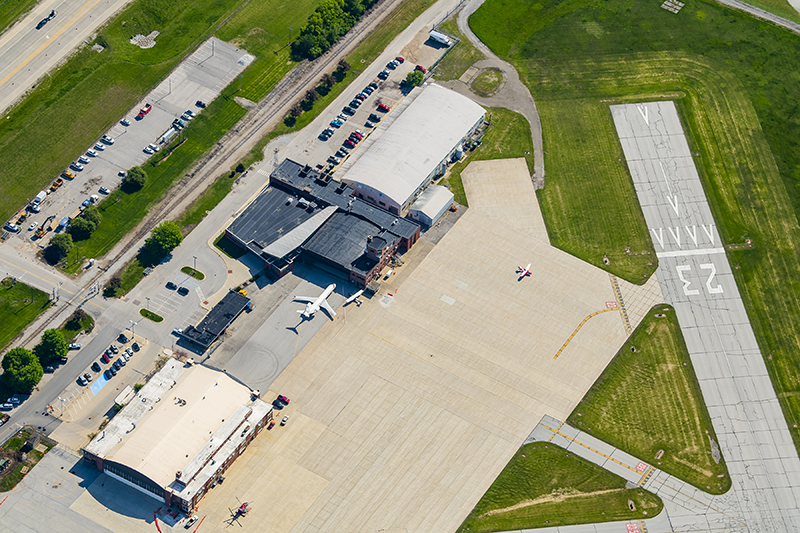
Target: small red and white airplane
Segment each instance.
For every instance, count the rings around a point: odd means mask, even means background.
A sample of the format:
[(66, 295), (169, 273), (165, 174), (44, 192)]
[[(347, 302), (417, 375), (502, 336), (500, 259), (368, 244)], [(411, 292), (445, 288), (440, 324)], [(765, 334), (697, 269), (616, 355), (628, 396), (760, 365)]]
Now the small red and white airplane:
[(518, 268), (516, 272), (520, 275), (518, 280), (522, 280), (524, 277), (532, 275), (531, 274), (531, 264), (529, 263), (525, 268), (519, 267)]

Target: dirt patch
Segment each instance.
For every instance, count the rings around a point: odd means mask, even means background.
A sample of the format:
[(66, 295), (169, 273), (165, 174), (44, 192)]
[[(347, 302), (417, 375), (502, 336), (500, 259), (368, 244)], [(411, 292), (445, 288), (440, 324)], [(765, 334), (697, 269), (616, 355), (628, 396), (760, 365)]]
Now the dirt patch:
[(522, 508), (542, 503), (555, 502), (562, 502), (569, 499), (592, 496), (622, 491), (627, 489), (619, 488), (593, 492), (589, 493), (585, 493), (572, 489), (561, 492), (557, 491), (545, 496), (531, 500), (526, 500), (505, 508), (490, 511), (479, 517), (481, 518), (511, 511)]
[(235, 102), (237, 103), (242, 107), (249, 110), (255, 108), (257, 104), (255, 104), (257, 103), (242, 97), (237, 96), (235, 97), (234, 98)]

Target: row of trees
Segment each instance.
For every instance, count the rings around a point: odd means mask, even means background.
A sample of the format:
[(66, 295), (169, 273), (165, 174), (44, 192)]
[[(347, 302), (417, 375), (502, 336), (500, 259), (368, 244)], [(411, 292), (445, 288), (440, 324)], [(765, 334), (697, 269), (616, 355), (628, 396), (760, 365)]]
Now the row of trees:
[(285, 118), (284, 123), (289, 127), (294, 126), (297, 119), (301, 116), (303, 112), (309, 111), (313, 108), (314, 104), (320, 97), (328, 94), (335, 83), (341, 82), (345, 78), (346, 74), (351, 68), (350, 64), (342, 58), (339, 62), (335, 71), (331, 74), (324, 74), (319, 85), (307, 91), (303, 100), (293, 106), (290, 111), (289, 115)]
[(329, 49), (338, 39), (349, 31), (361, 17), (377, 0), (323, 0), (322, 4), (310, 15), (306, 25), (301, 29), (300, 37), (292, 43), (292, 54), (298, 59), (315, 59)]
[[(96, 205), (88, 205), (80, 216), (71, 220), (67, 232), (56, 235), (52, 237), (45, 252), (45, 259), (52, 264), (57, 264), (71, 252), (75, 242), (88, 239), (102, 221), (102, 215)], [(137, 166), (130, 169), (122, 183), (122, 189), (129, 194), (141, 189), (146, 182), (146, 175), (143, 169)]]

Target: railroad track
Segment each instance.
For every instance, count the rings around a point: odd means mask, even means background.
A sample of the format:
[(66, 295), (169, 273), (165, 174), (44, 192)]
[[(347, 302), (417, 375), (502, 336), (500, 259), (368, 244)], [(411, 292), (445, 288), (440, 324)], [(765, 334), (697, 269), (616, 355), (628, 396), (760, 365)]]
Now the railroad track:
[[(323, 74), (348, 53), (374, 30), (364, 31), (393, 11), (404, 0), (381, 0), (344, 36), (330, 49), (313, 61), (306, 60), (294, 69), (276, 85), (268, 95), (264, 98), (215, 144), (211, 151), (172, 188), (170, 197), (157, 204), (139, 225), (121, 241), (118, 252), (111, 258), (104, 261), (105, 270), (98, 268), (96, 274), (66, 303), (67, 307), (79, 307), (82, 303), (75, 305), (80, 300), (87, 300), (83, 295), (87, 288), (98, 282), (128, 251), (130, 247), (141, 240), (159, 223), (191, 196), (202, 193), (210, 180), (219, 174), (222, 168), (233, 164), (232, 157), (249, 143), (256, 144), (262, 129), (278, 116), (286, 112), (295, 99), (321, 78)], [(27, 334), (22, 344), (31, 343), (63, 313), (55, 312), (31, 333)]]

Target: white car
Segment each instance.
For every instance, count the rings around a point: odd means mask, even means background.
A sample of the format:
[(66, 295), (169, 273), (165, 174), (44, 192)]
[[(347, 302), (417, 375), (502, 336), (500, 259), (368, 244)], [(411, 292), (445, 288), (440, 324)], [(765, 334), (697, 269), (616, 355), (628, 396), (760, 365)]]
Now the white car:
[(84, 166), (78, 162), (73, 162), (71, 165), (71, 167), (75, 170), (80, 171), (84, 170)]
[(154, 151), (148, 146), (143, 149), (143, 152), (149, 155), (155, 154), (154, 153)]
[(174, 328), (172, 332), (174, 334), (181, 335), (182, 333), (182, 328)]
[(101, 187), (99, 190), (100, 193), (103, 194), (110, 194), (110, 190), (109, 189), (105, 187)]
[(82, 346), (82, 344), (78, 343), (72, 343), (69, 345), (69, 349), (72, 350), (77, 350), (81, 348)]
[(195, 515), (191, 516), (184, 527), (187, 528), (191, 527), (198, 519), (199, 518)]
[(97, 155), (98, 155), (96, 151), (92, 149), (88, 149), (90, 150), (87, 150), (86, 155), (90, 156), (91, 157), (97, 157)]
[(101, 139), (104, 143), (111, 145), (113, 145), (115, 141), (114, 142), (114, 138), (107, 135), (103, 135)]
[(85, 156), (80, 156), (78, 159), (79, 162), (85, 164), (87, 164), (91, 161)]
[(36, 222), (31, 222), (31, 223), (28, 228), (28, 231), (31, 231), (35, 229), (38, 225)]
[(101, 151), (105, 150), (105, 145), (104, 145), (100, 143), (96, 143), (94, 147), (95, 150)]
[(151, 144), (148, 145), (149, 148), (155, 152), (158, 152), (160, 148), (156, 145), (151, 143)]
[(193, 111), (189, 110), (187, 110), (183, 113), (191, 117), (195, 117), (196, 115)]

